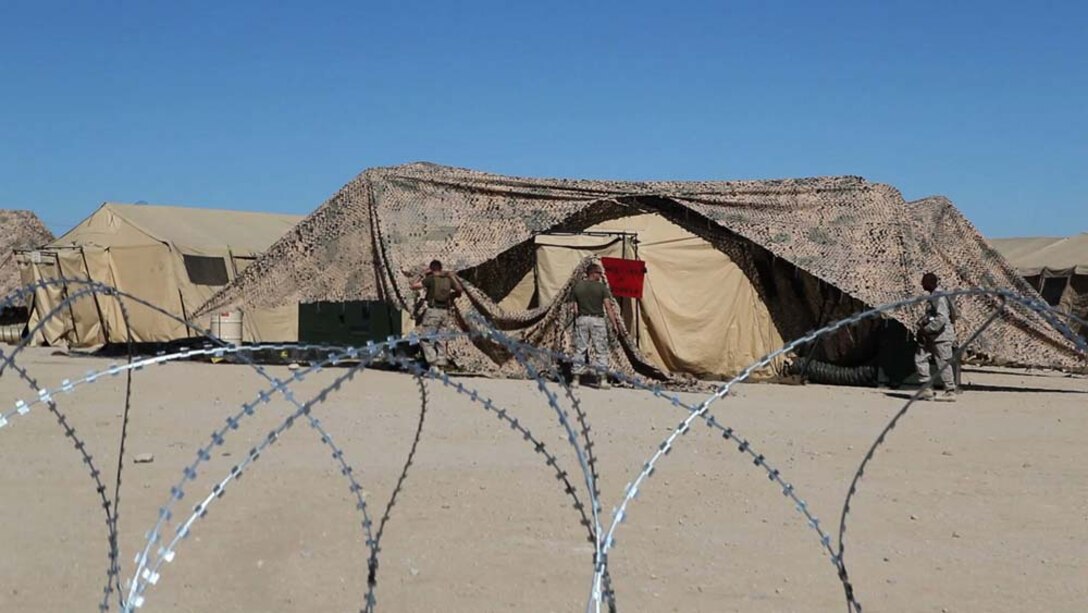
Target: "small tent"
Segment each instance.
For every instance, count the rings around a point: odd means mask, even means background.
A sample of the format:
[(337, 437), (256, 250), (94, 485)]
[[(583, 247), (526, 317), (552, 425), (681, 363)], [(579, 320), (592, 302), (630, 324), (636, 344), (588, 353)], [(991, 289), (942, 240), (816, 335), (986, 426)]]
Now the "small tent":
[[(238, 304), (251, 308), (313, 301), (380, 300), (411, 309), (410, 276), (434, 257), (443, 261), (472, 286), (459, 306), (467, 314), (478, 313), (529, 342), (566, 351), (568, 319), (556, 309), (570, 283), (554, 295), (553, 304), (512, 304), (510, 296), (518, 291), (524, 300), (526, 276), (538, 265), (540, 242), (552, 235), (610, 228), (645, 232), (647, 243), (659, 242), (661, 269), (649, 280), (661, 314), (672, 310), (668, 318), (644, 322), (653, 337), (633, 344), (647, 355), (637, 355), (621, 335), (630, 370), (657, 365), (699, 374), (726, 375), (736, 372), (780, 339), (790, 339), (870, 305), (879, 305), (919, 294), (920, 273), (929, 269), (960, 286), (1008, 287), (999, 257), (980, 256), (981, 237), (965, 219), (942, 214), (938, 220), (956, 240), (938, 245), (920, 240), (918, 223), (932, 212), (928, 206), (911, 207), (896, 189), (851, 176), (757, 181), (631, 182), (510, 177), (425, 163), (365, 170), (274, 245), (260, 259), (201, 308), (201, 314)], [(982, 358), (1004, 363), (1077, 367), (1082, 359), (1073, 345), (1030, 311), (1010, 307), (975, 345)], [(920, 306), (853, 329), (846, 329), (812, 348), (818, 360), (847, 365), (865, 363), (878, 351), (875, 332), (893, 325), (903, 335), (920, 314)], [(981, 323), (1000, 306), (996, 300), (972, 296), (957, 303), (965, 329)], [(708, 287), (728, 276), (734, 265), (737, 276), (718, 294)], [(669, 226), (652, 230), (646, 214), (668, 220)], [(506, 359), (499, 353), (476, 347), (493, 361)], [(643, 312), (651, 313), (650, 299), (643, 298)]]
[[(211, 314), (194, 320), (196, 309), (214, 293), (231, 282), (269, 246), (291, 229), (301, 218), (297, 216), (170, 206), (105, 203), (86, 219), (59, 238), (35, 249), (17, 253), (23, 283), (54, 279), (88, 279), (112, 286), (206, 329), (211, 323)], [(32, 329), (52, 311), (56, 313), (36, 332), (35, 341), (50, 344), (63, 342), (75, 347), (90, 347), (126, 341), (130, 332), (134, 342), (168, 342), (200, 334), (163, 314), (131, 300), (122, 302), (103, 296), (86, 296), (58, 309), (63, 301), (81, 288), (75, 283), (50, 285), (37, 290), (32, 298), (30, 321)], [(275, 308), (246, 310), (242, 315), (242, 338), (246, 341), (293, 341), (297, 339), (297, 304), (286, 304)], [(129, 315), (127, 329), (124, 311)]]
[[(992, 239), (993, 247), (1004, 255), (1032, 287), (1039, 291), (1048, 303), (1082, 319), (1088, 319), (1088, 232), (1068, 237), (1040, 237)], [(1080, 334), (1088, 336), (1088, 326), (1080, 326)]]

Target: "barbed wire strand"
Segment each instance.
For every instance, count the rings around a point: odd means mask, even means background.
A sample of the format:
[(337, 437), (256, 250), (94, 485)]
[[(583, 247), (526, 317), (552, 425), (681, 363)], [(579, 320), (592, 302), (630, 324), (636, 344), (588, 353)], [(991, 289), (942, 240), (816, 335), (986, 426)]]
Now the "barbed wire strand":
[(381, 549), (381, 543), (385, 528), (390, 518), (392, 510), (397, 500), (398, 495), (402, 490), (420, 442), (426, 417), (428, 405), (428, 392), (422, 376), (417, 374), (413, 376), (420, 394), (420, 411), (417, 425), (408, 455), (383, 512), (377, 532), (374, 538), (374, 546), (371, 550), (368, 566), (368, 595), (366, 599), (366, 613), (373, 613), (375, 600), (374, 594), (377, 584), (377, 574), (379, 567), (379, 556)]
[[(907, 411), (914, 400), (913, 397), (878, 438), (860, 466), (847, 497), (840, 522), (839, 547), (837, 552), (830, 547), (829, 539), (820, 527), (819, 522), (809, 511), (805, 502), (796, 496), (793, 486), (783, 480), (779, 471), (771, 468), (762, 454), (756, 455), (746, 440), (740, 439), (735, 430), (719, 423), (709, 412), (710, 404), (727, 394), (733, 385), (747, 379), (756, 369), (764, 367), (776, 358), (802, 345), (841, 328), (898, 308), (902, 308), (941, 296), (982, 295), (996, 296), (1002, 299), (1002, 310), (996, 313), (972, 335), (968, 342), (958, 349), (954, 360), (960, 359), (967, 348), (1004, 310), (1006, 300), (1036, 313), (1073, 343), (1081, 353), (1085, 352), (1085, 341), (1071, 331), (1062, 320), (1066, 320), (1086, 325), (1084, 321), (1074, 315), (1061, 312), (1029, 298), (1020, 296), (1004, 290), (992, 290), (981, 288), (969, 288), (903, 300), (866, 311), (832, 324), (794, 341), (747, 368), (739, 375), (724, 385), (699, 405), (692, 407), (682, 402), (677, 395), (665, 396), (658, 385), (649, 386), (623, 374), (587, 365), (599, 372), (610, 374), (634, 387), (651, 391), (657, 397), (671, 400), (672, 404), (686, 408), (690, 414), (673, 432), (646, 463), (636, 479), (625, 488), (624, 499), (618, 508), (614, 509), (607, 536), (601, 539), (600, 520), (594, 517), (595, 529), (588, 527), (589, 521), (579, 503), (575, 489), (569, 481), (565, 482), (567, 493), (572, 496), (595, 545), (593, 590), (587, 608), (593, 607), (598, 611), (602, 600), (609, 601), (610, 592), (607, 565), (607, 554), (615, 546), (615, 533), (619, 525), (625, 517), (627, 508), (637, 493), (639, 485), (652, 474), (657, 461), (671, 450), (677, 438), (686, 434), (695, 418), (702, 418), (709, 427), (721, 430), (724, 438), (739, 442), (739, 450), (755, 457), (754, 464), (766, 470), (770, 479), (783, 487), (783, 494), (793, 499), (798, 509), (821, 537), (821, 541), (829, 551), (833, 562), (839, 570), (840, 579), (848, 596), (848, 609), (860, 613), (861, 608), (852, 597), (852, 591), (842, 558), (843, 547), (842, 543), (850, 501), (856, 490), (856, 485), (876, 449), (884, 442), (887, 434)], [(486, 330), (478, 336), (502, 343), (510, 348), (529, 376), (537, 381), (538, 389), (545, 395), (567, 433), (568, 439), (578, 458), (588, 492), (593, 500), (592, 506), (595, 511), (599, 509), (597, 482), (596, 458), (592, 453), (592, 440), (589, 434), (588, 422), (577, 398), (555, 368), (555, 356), (559, 354), (523, 344), (494, 330)], [(163, 561), (170, 562), (161, 554), (168, 553), (173, 560), (174, 549), (195, 521), (206, 514), (208, 505), (224, 493), (227, 483), (239, 477), (242, 470), (257, 459), (262, 451), (274, 444), (283, 433), (293, 425), (294, 419), (303, 415), (311, 420), (311, 427), (320, 428), (320, 423), (309, 414), (315, 403), (324, 402), (330, 388), (339, 389), (339, 385), (346, 379), (352, 378), (357, 370), (361, 371), (375, 356), (372, 349), (380, 346), (371, 344), (370, 359), (364, 360), (365, 363), (349, 370), (349, 374), (338, 378), (335, 383), (309, 402), (302, 404), (295, 400), (289, 389), (290, 385), (303, 379), (310, 370), (320, 370), (320, 366), (304, 371), (298, 371), (288, 380), (282, 380), (267, 375), (261, 366), (250, 364), (259, 372), (264, 373), (273, 384), (271, 389), (259, 395), (260, 403), (266, 402), (271, 392), (279, 392), (299, 409), (286, 419), (279, 429), (273, 431), (259, 444), (253, 448), (241, 466), (234, 467), (229, 475), (217, 484), (207, 498), (195, 507), (192, 515), (176, 532), (170, 547), (160, 549), (154, 566), (141, 569), (140, 556), (137, 556), (137, 568), (131, 589), (139, 593), (139, 604), (134, 604), (130, 594), (129, 601), (122, 601), (126, 611), (142, 603), (143, 591), (148, 583), (153, 584), (157, 582), (159, 570)], [(560, 405), (557, 395), (550, 391), (545, 382), (545, 372), (536, 368), (529, 359), (529, 354), (546, 355), (553, 359), (546, 372), (556, 378), (564, 389), (578, 418), (579, 432), (575, 434), (569, 422), (569, 416)], [(28, 403), (19, 400), (14, 410), (6, 414), (0, 414), (0, 428), (7, 424), (7, 416), (25, 415), (31, 405), (43, 402), (50, 406), (56, 416), (59, 412), (52, 397), (53, 393), (37, 384), (26, 371), (14, 363), (14, 354), (18, 352), (19, 347), (0, 369), (10, 364), (25, 379), (38, 394), (38, 398)], [(130, 350), (129, 361), (125, 368), (114, 366), (91, 377), (91, 373), (74, 384), (66, 379), (60, 386), (61, 391), (70, 393), (80, 382), (89, 383), (106, 374), (115, 375), (122, 371), (127, 372), (126, 405), (131, 402), (131, 375), (133, 371), (152, 363), (164, 363), (169, 360), (159, 356), (152, 360), (134, 360)], [(422, 414), (406, 465), (387, 505), (379, 531), (379, 537), (406, 476), (407, 470), (418, 446), (422, 425)], [(202, 453), (198, 452), (198, 460), (187, 469), (180, 486), (172, 490), (169, 507), (185, 493), (179, 488), (186, 483), (191, 470), (195, 479), (195, 466), (204, 461)], [(110, 501), (105, 498), (105, 488), (91, 464), (92, 478), (97, 480), (107, 513), (107, 526), (115, 531), (117, 526), (116, 519), (111, 525), (110, 514)], [(120, 294), (116, 290), (88, 280), (89, 292), (116, 296)], [(441, 379), (446, 386), (452, 387), (478, 401), (479, 395), (475, 390), (470, 392), (459, 382), (455, 387), (450, 383), (448, 375), (443, 374)], [(410, 334), (410, 338), (395, 342), (393, 336), (382, 347), (382, 351), (390, 350), (403, 342), (418, 343), (420, 337)], [(79, 446), (80, 441), (61, 412), (58, 420), (67, 431), (71, 431), (74, 441), (85, 457), (90, 458), (89, 454)], [(368, 537), (368, 545), (372, 551), (367, 565), (376, 572), (377, 549), (374, 540)], [(122, 428), (119, 457), (123, 455), (125, 433), (128, 420), (126, 407), (126, 415)], [(426, 395), (422, 376), (416, 376), (421, 390), (424, 413), (426, 408)], [(244, 405), (239, 420), (251, 414), (258, 402), (253, 405)], [(165, 358), (179, 359), (183, 356), (190, 357), (195, 353), (186, 350)], [(120, 483), (120, 470), (114, 488), (114, 499), (119, 501)], [(368, 589), (367, 610), (372, 611), (374, 606), (372, 592)], [(152, 305), (146, 305), (180, 321), (177, 317)], [(19, 295), (27, 290), (43, 284), (33, 284), (13, 294)], [(550, 465), (559, 470), (551, 455), (545, 453)], [(160, 529), (163, 522), (163, 509), (160, 509), (160, 518), (155, 527)], [(318, 348), (331, 353), (332, 347), (321, 344)], [(148, 547), (145, 547), (145, 555), (150, 546), (154, 530), (149, 535)], [(579, 434), (585, 446), (580, 446), (576, 439)], [(242, 350), (235, 354), (249, 359)], [(108, 580), (106, 598), (108, 604), (109, 581)], [(295, 344), (278, 346), (298, 347)], [(353, 487), (359, 486), (352, 478)], [(351, 356), (350, 350), (342, 355)], [(517, 419), (507, 418), (516, 424)], [(431, 374), (427, 377), (433, 379), (436, 375)], [(334, 445), (334, 457), (338, 450)], [(70, 299), (79, 298), (70, 294)], [(111, 554), (114, 545), (111, 539)], [(434, 339), (442, 338), (440, 333)], [(350, 465), (347, 471), (350, 476)], [(250, 412), (245, 411), (250, 406)]]
[[(17, 351), (27, 344), (51, 318), (56, 316), (63, 307), (82, 297), (101, 294), (115, 297), (120, 304), (130, 341), (131, 332), (127, 310), (119, 297), (123, 296), (185, 325), (187, 329), (199, 331), (206, 337), (223, 346), (228, 345), (207, 331), (149, 302), (112, 287), (91, 280), (56, 278), (33, 283), (10, 293), (3, 302), (8, 305), (17, 299), (32, 295), (37, 289), (52, 286), (83, 285), (85, 289), (67, 293), (67, 297), (54, 309), (21, 341)], [(361, 494), (362, 488), (355, 480), (350, 467), (328, 433), (317, 422), (311, 421), (311, 425), (318, 433), (322, 442), (334, 449), (334, 457), (341, 466), (341, 472), (349, 481), (351, 490), (357, 498), (356, 506), (364, 515), (363, 523), (368, 548), (373, 546), (370, 531), (370, 520)], [(111, 563), (107, 575), (114, 576), (121, 606), (125, 607), (119, 582), (120, 569), (116, 533), (117, 521), (106, 505), (108, 537)], [(298, 405), (279, 379), (270, 376), (264, 368), (247, 359), (243, 352), (236, 353), (264, 378), (274, 382), (274, 386), (293, 404)], [(102, 487), (97, 469), (91, 462), (91, 456), (82, 450), (82, 441), (74, 437), (75, 444), (83, 454), (97, 487)], [(110, 587), (108, 582), (104, 592), (104, 601), (100, 608), (107, 611)], [(120, 499), (120, 473), (118, 473), (114, 499)], [(128, 430), (123, 426), (119, 459), (123, 454), (124, 439)], [(74, 429), (62, 422), (68, 436), (75, 437)], [(54, 403), (50, 408), (59, 412)], [(35, 382), (32, 386), (42, 392)], [(127, 408), (124, 419), (127, 425)], [(20, 368), (20, 376), (26, 377)], [(137, 556), (138, 567), (141, 556)], [(4, 363), (11, 364), (10, 358)], [(105, 496), (104, 491), (99, 494)]]
[[(237, 430), (244, 419), (255, 414), (258, 406), (269, 402), (274, 392), (288, 392), (286, 383), (281, 381), (270, 388), (261, 390), (255, 401), (244, 403), (241, 411), (227, 418), (227, 424), (213, 432), (210, 443), (198, 450), (196, 460), (183, 471), (182, 479), (171, 488), (169, 500), (161, 508), (155, 526), (148, 533), (144, 548), (136, 559), (137, 568), (130, 586), (124, 609), (126, 613), (143, 606), (147, 587), (158, 583), (163, 564), (174, 560), (179, 542), (188, 536), (193, 523), (206, 515), (211, 504), (223, 495), (229, 483), (241, 477), (248, 466), (259, 459), (263, 451), (276, 442), (282, 434), (292, 427), (298, 418), (309, 413), (314, 405), (325, 401), (331, 390), (337, 390), (368, 365), (377, 355), (369, 351), (359, 363), (348, 368), (347, 373), (336, 378), (333, 383), (312, 399), (302, 404), (279, 425), (260, 440), (239, 463), (234, 465), (226, 476), (215, 484), (208, 495), (194, 506), (191, 514), (175, 531), (169, 542), (158, 547), (153, 560), (150, 556), (151, 548), (162, 539), (165, 523), (171, 519), (173, 505), (184, 497), (187, 484), (195, 481), (199, 465), (210, 459), (210, 449), (223, 444), (231, 430)], [(353, 493), (361, 493), (362, 487), (354, 480), (352, 467), (346, 465), (340, 471), (351, 480)], [(301, 381), (316, 370), (315, 366), (303, 370), (295, 371), (294, 380)], [(367, 534), (368, 547), (373, 548), (369, 516), (366, 516), (364, 528)], [(308, 421), (311, 427), (317, 429), (320, 425), (315, 418)], [(333, 451), (334, 459), (342, 460), (343, 452)]]
[[(537, 381), (537, 388), (547, 399), (549, 405), (554, 411), (567, 436), (568, 442), (576, 454), (591, 504), (594, 532), (594, 567), (598, 565), (604, 554), (601, 538), (600, 503), (595, 493), (596, 489), (593, 473), (589, 468), (585, 453), (578, 441), (578, 437), (570, 423), (569, 416), (559, 404), (557, 395), (548, 388), (542, 374), (533, 366), (521, 344), (492, 327), (484, 332), (484, 336), (497, 339), (505, 344), (530, 377)], [(597, 596), (595, 603), (597, 612), (599, 613), (603, 596)], [(594, 580), (599, 583), (603, 581), (603, 577)]]
[(839, 578), (843, 587), (849, 613), (862, 613), (862, 608), (856, 597), (855, 591), (849, 576), (844, 556), (846, 524), (852, 501), (857, 492), (860, 481), (869, 463), (874, 459), (877, 449), (884, 444), (891, 431), (908, 411), (923, 395), (933, 390), (937, 380), (943, 373), (961, 360), (966, 351), (982, 333), (994, 323), (1005, 311), (1003, 304), (958, 347), (948, 362), (944, 363), (935, 375), (915, 392), (885, 426), (868, 449), (854, 475), (844, 501), (840, 517), (836, 558), (839, 569)]
[[(1052, 307), (1008, 291), (983, 288), (968, 288), (913, 297), (872, 308), (811, 332), (787, 344), (749, 366), (706, 399), (675, 429), (665, 439), (646, 462), (637, 477), (625, 489), (621, 504), (613, 511), (612, 520), (602, 543), (603, 553), (595, 571), (593, 586), (587, 606), (588, 610), (599, 610), (601, 599), (601, 582), (604, 569), (607, 565), (607, 555), (615, 544), (614, 534), (625, 518), (628, 507), (636, 496), (642, 483), (652, 475), (659, 460), (670, 452), (677, 438), (689, 432), (692, 420), (706, 414), (712, 403), (728, 394), (733, 386), (748, 379), (754, 372), (767, 366), (775, 359), (805, 344), (811, 343), (823, 335), (897, 309), (911, 306), (937, 298), (973, 295), (1001, 296), (1036, 312), (1053, 311)], [(832, 562), (838, 572), (839, 564), (835, 550), (831, 547), (830, 538), (820, 527), (818, 518), (811, 515), (804, 500), (795, 498), (792, 487), (785, 494), (795, 499), (798, 509), (809, 520), (810, 526), (820, 534), (822, 544), (829, 554)], [(1052, 317), (1045, 318), (1081, 351), (1085, 352), (1085, 341), (1079, 338), (1066, 326)], [(757, 465), (764, 463), (761, 455), (757, 460)]]
[[(112, 502), (106, 495), (106, 488), (101, 479), (101, 472), (93, 461), (93, 455), (87, 449), (86, 442), (79, 437), (74, 426), (68, 423), (68, 419), (53, 399), (53, 395), (43, 391), (36, 380), (30, 376), (28, 371), (17, 364), (16, 359), (38, 332), (60, 311), (74, 302), (87, 296), (89, 292), (78, 292), (63, 301), (43, 318), (16, 346), (8, 355), (0, 351), (3, 362), (0, 366), (0, 377), (9, 366), (38, 394), (39, 400), (47, 402), (51, 413), (55, 416), (65, 435), (80, 453), (82, 462), (86, 465), (96, 491), (100, 496), (106, 518), (108, 553), (108, 564), (102, 600), (99, 605), (99, 611), (108, 611), (110, 595), (116, 592), (120, 600), (120, 551), (117, 533), (124, 446), (127, 433), (128, 416), (131, 405), (131, 370), (127, 371), (123, 412), (124, 422), (120, 436), (118, 459)], [(121, 314), (127, 330), (130, 319), (128, 311), (121, 302)], [(132, 360), (132, 343), (127, 346), (128, 360)], [(14, 299), (5, 300), (5, 306), (10, 305)], [(6, 419), (0, 417), (0, 424), (6, 424)], [(21, 409), (30, 410), (24, 402)], [(16, 413), (22, 412), (17, 405)]]
[[(579, 499), (575, 485), (570, 482), (568, 473), (559, 466), (557, 458), (546, 451), (544, 443), (538, 440), (517, 420), (510, 417), (508, 409), (498, 409), (495, 414), (499, 419), (508, 423), (512, 429), (521, 432), (525, 440), (533, 443), (534, 449), (545, 456), (548, 464), (556, 471), (556, 476), (564, 485), (564, 490), (573, 499), (573, 507), (581, 515), (580, 524), (587, 529), (589, 543), (595, 543), (597, 539), (595, 530), (591, 521), (585, 514), (585, 506)], [(447, 375), (439, 378), (437, 371), (424, 369), (414, 362), (400, 360), (400, 365), (418, 375), (422, 374), (440, 380), (447, 386), (452, 386)], [(577, 410), (582, 416), (580, 423), (586, 424), (583, 434), (588, 450), (592, 445), (588, 427), (588, 422), (579, 406)], [(453, 388), (459, 393), (469, 395), (473, 401), (477, 401), (478, 390), (467, 388), (459, 384)], [(609, 594), (608, 602), (611, 611), (615, 611), (614, 594)], [(487, 400), (484, 405), (485, 410), (492, 410), (493, 401)], [(564, 386), (569, 397), (578, 401), (568, 386)], [(470, 331), (470, 336), (483, 337), (484, 335)], [(610, 583), (610, 576), (606, 575), (605, 580)], [(500, 344), (510, 341), (506, 339), (499, 341)]]

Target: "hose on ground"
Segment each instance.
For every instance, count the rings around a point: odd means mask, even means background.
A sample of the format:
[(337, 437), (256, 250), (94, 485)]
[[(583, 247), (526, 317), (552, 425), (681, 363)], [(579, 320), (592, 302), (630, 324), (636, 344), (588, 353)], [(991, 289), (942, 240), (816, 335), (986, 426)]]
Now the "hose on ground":
[(790, 363), (787, 367), (787, 375), (798, 375), (810, 382), (822, 384), (871, 387), (877, 385), (877, 367), (873, 365), (864, 365), (852, 367), (841, 366), (813, 359), (802, 358)]

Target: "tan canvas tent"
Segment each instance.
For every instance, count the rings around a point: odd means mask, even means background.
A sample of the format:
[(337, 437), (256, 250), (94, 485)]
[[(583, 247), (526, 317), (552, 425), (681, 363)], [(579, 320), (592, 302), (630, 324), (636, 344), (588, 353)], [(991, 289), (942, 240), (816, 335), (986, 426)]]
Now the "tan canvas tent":
[[(296, 216), (169, 206), (105, 203), (85, 220), (59, 238), (35, 250), (20, 252), (18, 257), (23, 283), (47, 279), (88, 279), (108, 284), (185, 319), (193, 318), (197, 308), (251, 264), (263, 250), (291, 229), (301, 218)], [(61, 342), (77, 347), (92, 347), (111, 342), (125, 342), (130, 331), (135, 342), (165, 342), (197, 335), (194, 331), (162, 314), (131, 301), (126, 301), (130, 326), (126, 329), (121, 303), (107, 297), (90, 297), (73, 302), (42, 328), (34, 340), (50, 344)], [(246, 310), (242, 315), (243, 341), (293, 341), (297, 339), (297, 304), (287, 304), (275, 308)], [(32, 327), (80, 288), (74, 284), (40, 289), (35, 293), (31, 307)], [(210, 313), (196, 321), (203, 329), (210, 327)]]
[(572, 272), (586, 255), (643, 260), (647, 266), (643, 297), (629, 306), (626, 319), (638, 346), (649, 361), (662, 369), (705, 377), (720, 377), (753, 362), (783, 344), (783, 339), (756, 288), (736, 262), (704, 240), (657, 214), (644, 214), (599, 223), (580, 233), (565, 235), (542, 234), (535, 238), (537, 264), (500, 304), (507, 309), (521, 310), (529, 308), (535, 291), (537, 301), (544, 304), (556, 298)]
[[(631, 182), (508, 177), (469, 170), (420, 163), (367, 170), (340, 190), (202, 308), (202, 313), (237, 304), (253, 307), (322, 300), (384, 300), (406, 309), (411, 308), (410, 275), (434, 257), (459, 271), (474, 289), (457, 305), (466, 317), (477, 312), (529, 341), (558, 350), (568, 349), (562, 290), (554, 302), (527, 309), (506, 301), (537, 263), (539, 234), (580, 232), (613, 221), (616, 229), (639, 223), (636, 216), (657, 215), (697, 238), (733, 263), (745, 280), (734, 282), (728, 299), (716, 310), (715, 297), (696, 308), (681, 286), (654, 292), (678, 312), (672, 322), (687, 319), (689, 337), (669, 343), (667, 330), (658, 326), (659, 337), (641, 345), (646, 354), (666, 343), (658, 362), (670, 368), (691, 368), (683, 363), (701, 329), (704, 336), (735, 327), (726, 344), (707, 341), (720, 349), (717, 374), (736, 372), (751, 355), (782, 338), (793, 338), (867, 305), (882, 304), (918, 294), (920, 273), (929, 269), (960, 284), (1006, 287), (998, 259), (978, 256), (981, 238), (969, 223), (943, 218), (960, 240), (938, 247), (918, 239), (917, 220), (928, 208), (912, 209), (894, 188), (850, 177), (724, 182)], [(975, 345), (983, 358), (1005, 363), (1079, 366), (1081, 359), (1074, 346), (1033, 314), (1012, 308)], [(855, 363), (872, 353), (870, 326), (843, 332), (820, 346), (821, 358), (834, 363)], [(965, 297), (958, 305), (965, 327), (982, 323), (998, 306), (997, 300)], [(691, 267), (697, 280), (711, 271), (699, 272), (701, 243), (690, 241), (694, 254), (678, 256), (675, 271)], [(910, 327), (920, 312), (905, 309), (880, 322)], [(624, 346), (628, 365), (636, 370), (655, 361), (632, 353)], [(509, 360), (478, 346), (504, 372)], [(659, 272), (649, 283), (666, 285), (673, 280)], [(750, 286), (759, 304), (744, 297)], [(759, 323), (766, 312), (774, 326)]]
[[(1005, 256), (1032, 287), (1038, 290), (1049, 303), (1083, 319), (1088, 319), (1088, 232), (1073, 236), (991, 239), (994, 248)], [(1088, 326), (1079, 326), (1082, 335), (1088, 335)]]

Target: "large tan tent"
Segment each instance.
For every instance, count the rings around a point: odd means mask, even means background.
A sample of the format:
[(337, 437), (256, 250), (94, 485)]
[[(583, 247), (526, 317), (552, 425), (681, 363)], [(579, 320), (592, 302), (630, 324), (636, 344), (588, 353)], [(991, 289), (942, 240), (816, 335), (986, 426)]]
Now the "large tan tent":
[[(1068, 237), (1042, 237), (991, 239), (992, 246), (1004, 255), (1032, 287), (1038, 290), (1049, 303), (1082, 319), (1088, 319), (1088, 232)], [(1088, 326), (1079, 326), (1081, 335), (1088, 335)]]
[[(303, 301), (384, 300), (404, 309), (411, 309), (410, 275), (432, 258), (442, 259), (468, 282), (470, 291), (457, 304), (463, 326), (477, 313), (526, 340), (558, 350), (569, 350), (569, 312), (560, 308), (571, 281), (535, 273), (531, 291), (525, 277), (549, 260), (554, 234), (625, 230), (639, 233), (639, 255), (648, 261), (648, 293), (640, 306), (645, 318), (613, 354), (621, 368), (638, 371), (656, 367), (707, 375), (732, 374), (770, 347), (863, 308), (919, 294), (919, 275), (930, 269), (958, 284), (1009, 288), (998, 260), (979, 256), (977, 232), (965, 221), (951, 229), (961, 240), (937, 247), (918, 238), (918, 219), (927, 208), (912, 209), (894, 188), (851, 177), (732, 182), (630, 182), (517, 178), (419, 163), (367, 170), (345, 186), (201, 309), (204, 314), (226, 306), (266, 307)], [(1082, 359), (1073, 345), (1034, 314), (1013, 307), (978, 340), (979, 357), (1005, 363), (1075, 367)], [(904, 310), (873, 324), (844, 332), (814, 348), (819, 359), (842, 364), (859, 364), (874, 358), (879, 329), (912, 327), (919, 310)], [(993, 298), (969, 297), (958, 302), (965, 329), (981, 323), (999, 306)], [(475, 343), (505, 373), (509, 357)]]
[[(170, 206), (106, 203), (65, 235), (39, 248), (17, 254), (24, 284), (45, 279), (88, 279), (110, 285), (157, 306), (185, 320), (193, 320), (197, 308), (222, 287), (231, 282), (268, 247), (287, 232), (302, 218), (297, 216)], [(199, 335), (179, 322), (131, 300), (123, 302), (131, 324), (126, 328), (122, 305), (117, 300), (100, 296), (76, 300), (66, 307), (58, 309), (64, 299), (81, 289), (77, 284), (51, 286), (36, 291), (31, 304), (31, 328), (53, 310), (58, 312), (38, 332), (34, 341), (52, 344), (62, 342), (75, 347), (90, 347), (126, 341), (130, 331), (134, 342), (166, 342)], [(298, 304), (289, 303), (275, 308), (246, 310), (242, 315), (242, 336), (245, 341), (296, 341), (298, 334)], [(211, 313), (194, 321), (205, 330), (211, 325)]]

